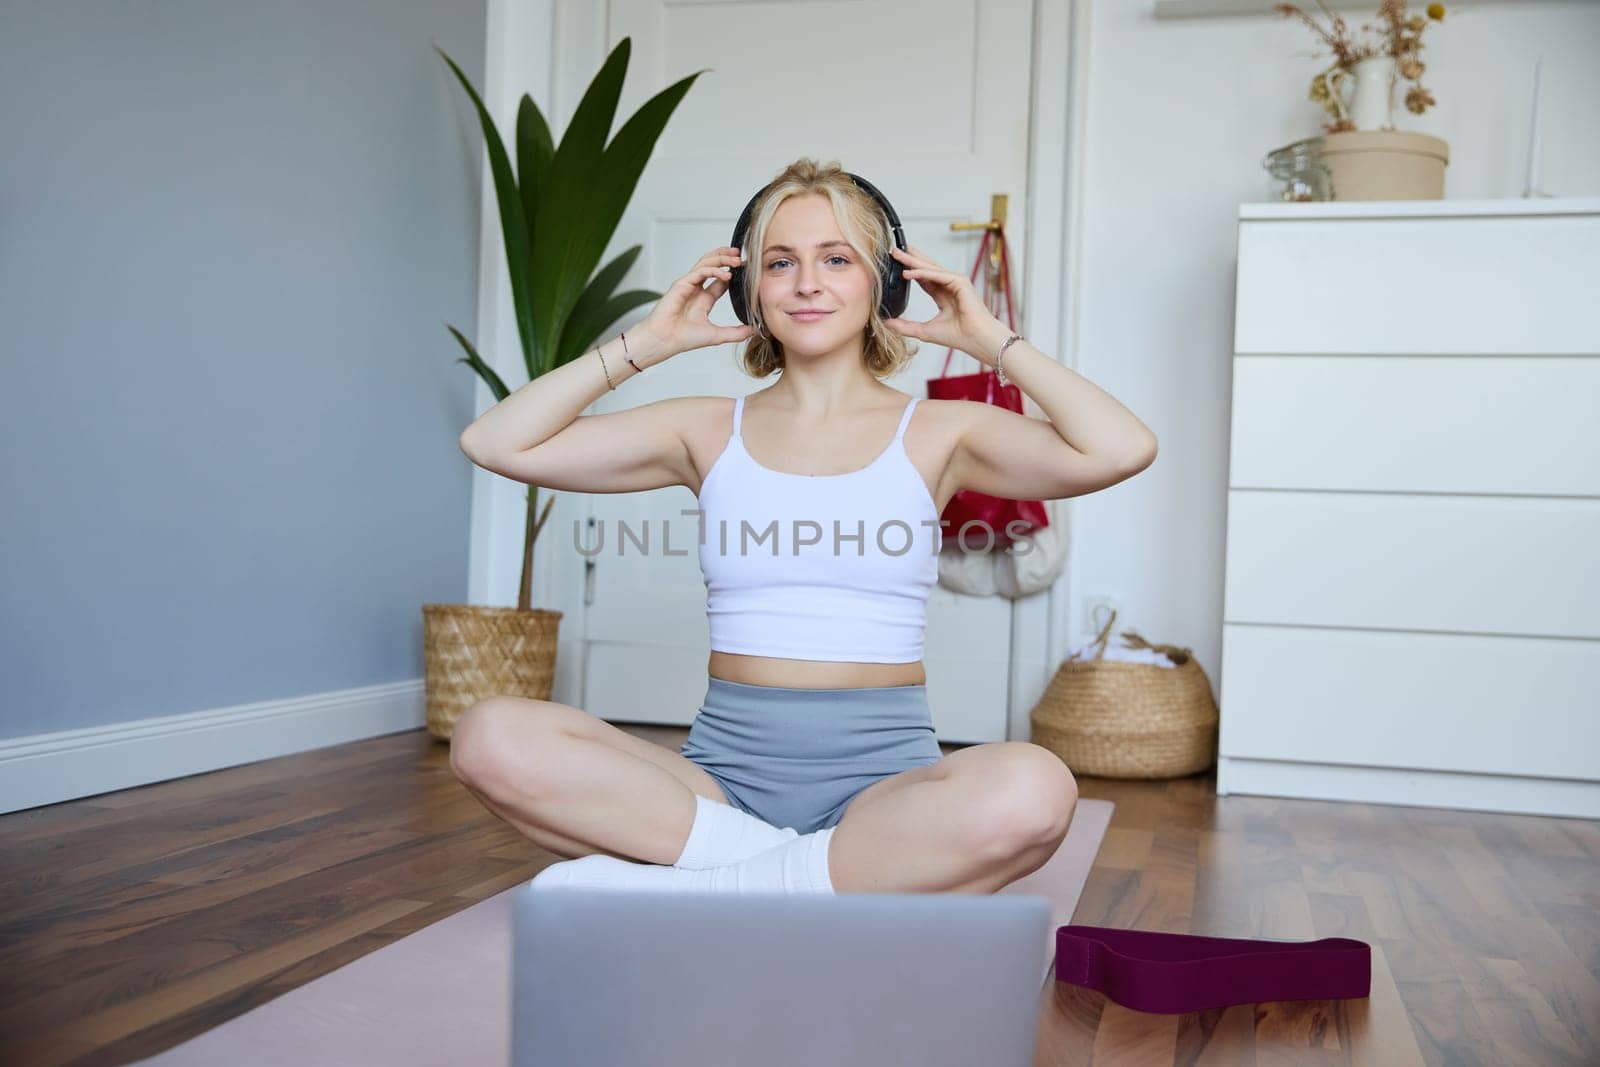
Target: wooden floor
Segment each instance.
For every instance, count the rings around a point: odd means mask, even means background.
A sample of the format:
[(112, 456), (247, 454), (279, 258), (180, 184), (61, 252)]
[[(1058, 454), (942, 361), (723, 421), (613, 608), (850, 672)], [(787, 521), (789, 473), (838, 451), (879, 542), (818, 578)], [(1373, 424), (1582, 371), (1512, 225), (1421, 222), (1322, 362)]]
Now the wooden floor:
[[(1073, 922), (1144, 929), (1299, 939), (1342, 934), (1373, 945), (1373, 993), (1368, 1000), (1262, 1004), (1173, 1017), (1133, 1012), (1076, 987), (1053, 982), (1043, 995), (1038, 1064), (1600, 1064), (1600, 822), (1214, 795), (1214, 778), (1165, 782), (1080, 781), (1082, 795), (1115, 800), (1117, 810)], [(487, 813), (451, 776), (445, 746), (419, 730), (0, 817), (0, 1064), (123, 1064), (155, 1053), (527, 878), (554, 859)], [(675, 748), (685, 730), (640, 726), (630, 731)]]

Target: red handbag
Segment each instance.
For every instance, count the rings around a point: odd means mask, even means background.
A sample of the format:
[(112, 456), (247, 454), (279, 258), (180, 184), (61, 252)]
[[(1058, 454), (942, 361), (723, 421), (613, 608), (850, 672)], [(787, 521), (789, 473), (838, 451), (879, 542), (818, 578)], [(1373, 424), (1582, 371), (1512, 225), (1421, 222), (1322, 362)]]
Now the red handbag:
[[(1008, 548), (1017, 538), (1049, 525), (1048, 514), (1042, 502), (1010, 500), (971, 490), (957, 491), (941, 514), (941, 526), (966, 552)], [(941, 376), (926, 381), (930, 399), (962, 399), (988, 403), (1023, 414), (1022, 392), (1014, 383), (1000, 384), (997, 372), (986, 367), (973, 374), (953, 376), (947, 374), (954, 349), (949, 347)], [(998, 288), (1005, 303), (1008, 326), (1016, 332), (1012, 309), (1007, 244), (1002, 231), (1000, 247), (1001, 283)], [(974, 282), (995, 231), (986, 228), (972, 274)]]

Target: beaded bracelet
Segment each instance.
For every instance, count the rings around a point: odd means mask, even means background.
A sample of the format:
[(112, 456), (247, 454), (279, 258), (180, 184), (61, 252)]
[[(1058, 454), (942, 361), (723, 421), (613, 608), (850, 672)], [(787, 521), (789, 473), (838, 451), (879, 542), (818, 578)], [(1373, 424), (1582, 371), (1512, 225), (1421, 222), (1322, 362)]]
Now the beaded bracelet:
[[(610, 375), (609, 370), (604, 360), (603, 352), (598, 345), (596, 351), (599, 357), (609, 388), (614, 391), (616, 386)], [(643, 370), (630, 356), (624, 331), (620, 335), (624, 347), (626, 360), (638, 372), (642, 374)]]
[(1010, 384), (1010, 379), (1008, 379), (1003, 369), (1003, 356), (1005, 351), (1015, 342), (1022, 339), (1019, 334), (1012, 334), (1002, 345), (997, 356), (996, 368), (999, 382), (1002, 385)]

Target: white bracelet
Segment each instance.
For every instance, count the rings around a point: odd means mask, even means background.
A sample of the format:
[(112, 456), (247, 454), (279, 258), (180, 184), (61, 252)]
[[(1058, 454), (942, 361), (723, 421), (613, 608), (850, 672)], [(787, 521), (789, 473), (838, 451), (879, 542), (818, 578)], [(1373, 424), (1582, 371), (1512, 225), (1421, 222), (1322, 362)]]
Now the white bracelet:
[(1010, 383), (1003, 369), (1003, 356), (1006, 349), (1015, 342), (1022, 339), (1020, 335), (1016, 334), (1012, 334), (1002, 345), (997, 356), (996, 368), (999, 382), (1002, 386)]

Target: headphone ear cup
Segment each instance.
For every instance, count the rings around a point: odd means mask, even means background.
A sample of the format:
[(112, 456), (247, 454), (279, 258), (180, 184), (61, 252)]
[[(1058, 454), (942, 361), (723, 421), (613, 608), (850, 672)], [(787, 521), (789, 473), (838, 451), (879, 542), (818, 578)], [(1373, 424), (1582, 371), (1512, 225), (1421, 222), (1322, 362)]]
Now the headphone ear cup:
[(904, 265), (897, 259), (890, 255), (890, 261), (882, 276), (882, 297), (879, 308), (881, 318), (897, 318), (904, 314), (909, 300), (909, 281), (903, 277)]
[[(879, 315), (884, 318), (895, 318), (903, 315), (909, 300), (910, 284), (903, 274), (904, 264), (890, 253), (880, 271), (882, 282), (882, 296), (879, 307)], [(870, 181), (852, 172), (846, 172), (856, 185), (874, 199), (885, 214), (891, 243), (903, 251), (907, 251), (900, 219), (892, 204)]]
[[(744, 291), (746, 265), (736, 265), (731, 270), (727, 292), (734, 312), (739, 321), (746, 325), (752, 325), (748, 309), (745, 304)], [(754, 207), (767, 186), (763, 187), (750, 197), (737, 219), (730, 242), (731, 246), (742, 251), (744, 246), (744, 240)]]
[(744, 266), (736, 266), (731, 269), (727, 293), (734, 312), (739, 321), (744, 324), (749, 325), (750, 321), (745, 305), (744, 294)]

